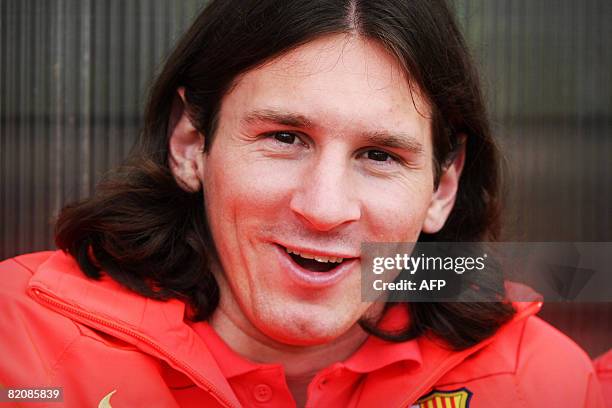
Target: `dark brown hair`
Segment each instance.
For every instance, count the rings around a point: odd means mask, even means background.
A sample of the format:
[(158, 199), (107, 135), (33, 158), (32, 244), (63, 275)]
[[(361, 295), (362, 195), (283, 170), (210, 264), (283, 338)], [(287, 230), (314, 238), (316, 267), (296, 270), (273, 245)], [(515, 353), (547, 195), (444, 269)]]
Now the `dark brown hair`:
[[(108, 174), (91, 198), (65, 207), (60, 214), (56, 229), (56, 245), (74, 256), (87, 276), (96, 279), (104, 272), (127, 287), (145, 296), (161, 299), (179, 297), (191, 305), (194, 319), (206, 319), (214, 312), (219, 300), (218, 286), (208, 266), (215, 254), (204, 213), (204, 194), (186, 192), (177, 185), (168, 167), (168, 129), (172, 106), (178, 88), (183, 87), (192, 118), (199, 131), (206, 135), (206, 151), (214, 141), (217, 116), (222, 98), (239, 75), (320, 36), (349, 32), (378, 41), (399, 61), (431, 105), (436, 185), (443, 169), (456, 151), (461, 133), (465, 135), (466, 160), (455, 206), (443, 229), (434, 235), (421, 234), (422, 241), (464, 241), (495, 240), (499, 233), (498, 156), (491, 134), (477, 76), (465, 44), (445, 1), (359, 0), (213, 0), (205, 8), (169, 56), (150, 93), (143, 132), (125, 165)], [(407, 303), (411, 313), (411, 326), (394, 334), (377, 331), (375, 325), (362, 322), (363, 327), (381, 337), (399, 341), (429, 333), (443, 339), (456, 348), (468, 347), (493, 334), (513, 313), (511, 305), (501, 302), (481, 303)], [(500, 279), (487, 284), (503, 292)]]

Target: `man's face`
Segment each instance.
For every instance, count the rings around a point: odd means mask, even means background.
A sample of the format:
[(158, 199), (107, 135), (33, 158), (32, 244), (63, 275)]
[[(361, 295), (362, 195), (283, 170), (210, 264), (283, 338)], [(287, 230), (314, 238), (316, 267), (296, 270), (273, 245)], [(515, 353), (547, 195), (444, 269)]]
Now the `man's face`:
[(416, 90), (410, 91), (408, 80), (396, 61), (379, 44), (352, 36), (334, 35), (314, 41), (241, 76), (222, 102), (218, 129), (200, 175), (205, 191), (207, 215), (223, 272), (216, 271), (221, 290), (221, 308), (238, 326), (247, 327), (276, 341), (297, 345), (325, 343), (340, 336), (353, 326), (371, 305), (360, 300), (360, 243), (365, 242), (415, 241), (423, 227), (433, 194), (432, 147), (429, 109)]

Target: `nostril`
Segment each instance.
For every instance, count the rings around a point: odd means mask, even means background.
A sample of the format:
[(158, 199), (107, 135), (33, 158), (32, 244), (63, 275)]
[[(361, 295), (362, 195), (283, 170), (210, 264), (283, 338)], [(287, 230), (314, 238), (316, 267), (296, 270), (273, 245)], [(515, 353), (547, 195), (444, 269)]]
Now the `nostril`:
[(356, 203), (340, 203), (338, 199), (335, 203), (325, 203), (321, 202), (310, 205), (292, 205), (290, 209), (306, 224), (317, 231), (326, 232), (345, 224), (359, 220), (361, 216), (361, 211)]

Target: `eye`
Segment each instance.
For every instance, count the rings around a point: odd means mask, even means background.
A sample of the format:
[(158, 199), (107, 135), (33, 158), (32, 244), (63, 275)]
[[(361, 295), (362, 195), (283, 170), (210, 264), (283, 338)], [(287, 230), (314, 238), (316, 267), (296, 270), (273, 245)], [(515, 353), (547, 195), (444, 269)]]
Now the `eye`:
[(378, 171), (394, 171), (405, 165), (405, 163), (403, 159), (392, 153), (372, 147), (373, 148), (365, 148), (358, 156), (368, 168)]
[(271, 136), (276, 140), (282, 143), (287, 144), (292, 144), (296, 141), (297, 137), (295, 134), (288, 132), (276, 132), (270, 135)]
[(367, 158), (371, 160), (382, 162), (385, 162), (389, 160), (389, 159), (394, 160), (394, 158), (389, 154), (383, 151), (377, 150), (370, 150), (368, 151), (367, 152)]
[(293, 154), (309, 149), (308, 136), (300, 132), (287, 130), (281, 130), (279, 131), (273, 131), (264, 133), (260, 135), (264, 148), (269, 150), (270, 153)]

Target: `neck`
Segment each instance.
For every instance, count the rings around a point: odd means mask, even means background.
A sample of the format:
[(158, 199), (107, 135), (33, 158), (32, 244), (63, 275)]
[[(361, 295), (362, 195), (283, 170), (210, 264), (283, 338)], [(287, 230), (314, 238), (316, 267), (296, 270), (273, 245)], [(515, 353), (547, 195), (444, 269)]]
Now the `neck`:
[(284, 344), (271, 339), (258, 331), (250, 325), (235, 322), (219, 307), (211, 318), (210, 323), (217, 333), (235, 352), (252, 361), (265, 364), (282, 364), (285, 373), (287, 384), (294, 397), (298, 406), (303, 406), (306, 401), (307, 387), (317, 372), (337, 362), (345, 360), (357, 350), (367, 338), (366, 334), (357, 323), (348, 331), (339, 337), (327, 343), (318, 345), (298, 346)]

